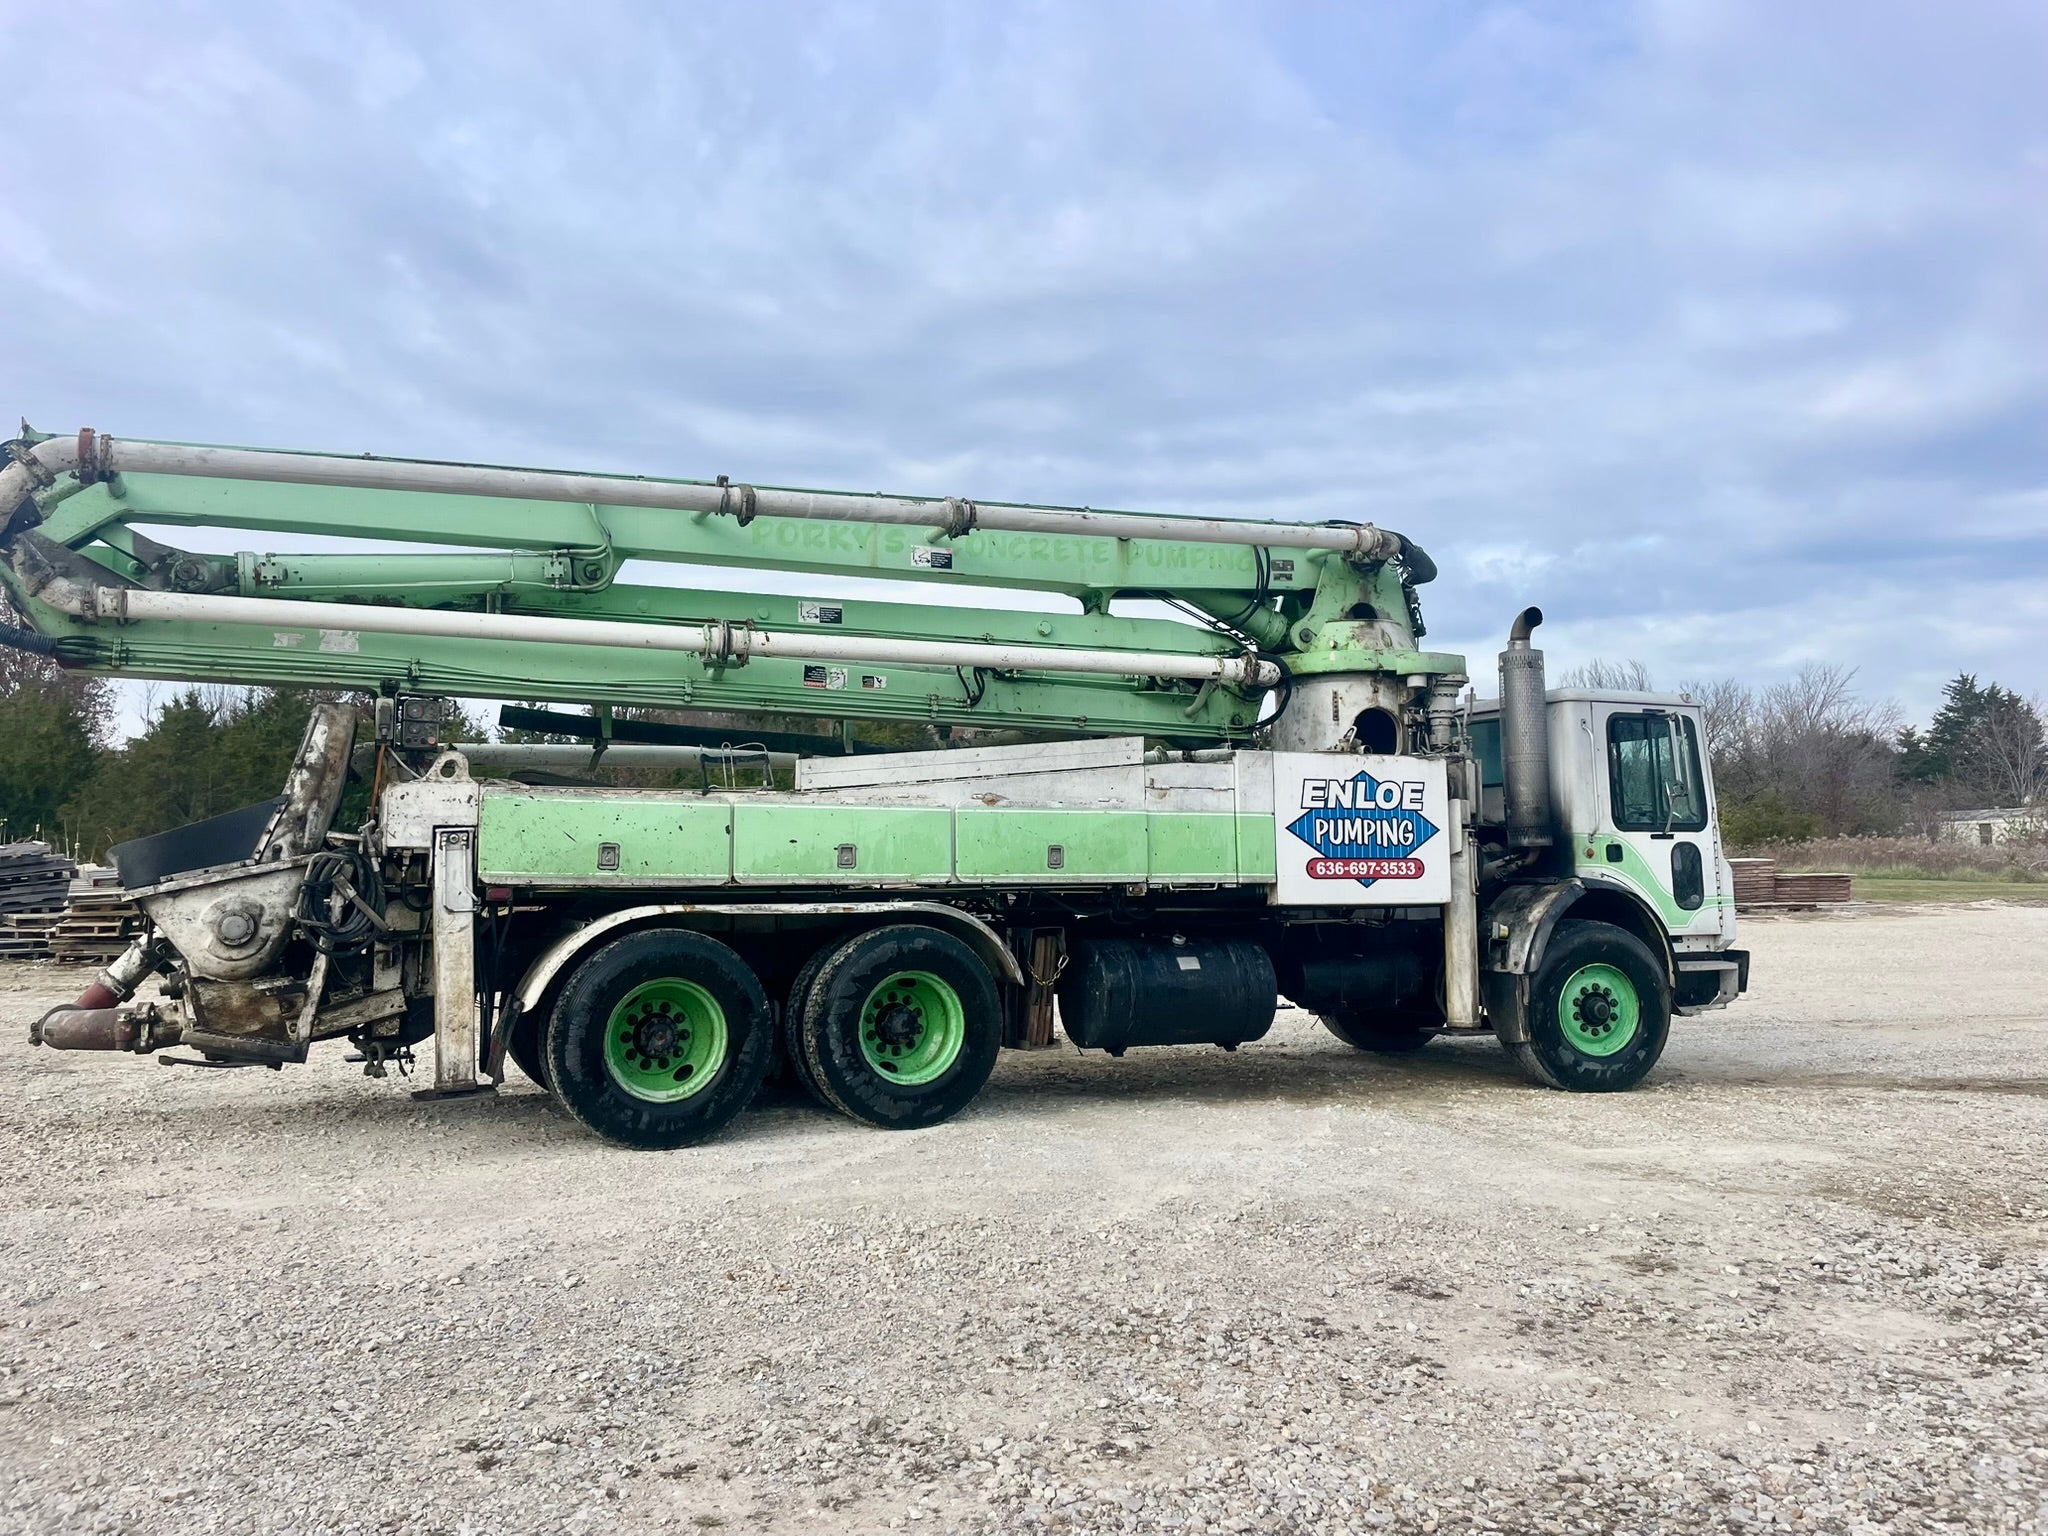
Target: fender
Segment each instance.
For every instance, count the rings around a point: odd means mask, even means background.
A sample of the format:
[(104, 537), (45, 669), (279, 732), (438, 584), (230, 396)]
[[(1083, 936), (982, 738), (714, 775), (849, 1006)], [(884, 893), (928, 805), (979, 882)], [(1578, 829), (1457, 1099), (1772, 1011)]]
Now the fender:
[(603, 937), (626, 927), (665, 917), (709, 914), (835, 916), (913, 916), (948, 930), (970, 945), (990, 968), (1011, 985), (1022, 986), (1026, 980), (1018, 962), (994, 928), (981, 919), (942, 903), (910, 901), (874, 902), (676, 903), (635, 906), (608, 913), (561, 937), (530, 965), (514, 993), (517, 1008), (522, 1014), (536, 1009), (562, 971)]
[(1569, 914), (1609, 922), (1641, 937), (1661, 958), (1668, 984), (1675, 986), (1675, 963), (1669, 936), (1658, 916), (1624, 882), (1607, 880), (1596, 872), (1562, 880), (1510, 885), (1502, 889), (1486, 907), (1480, 924), (1483, 943), (1481, 985), (1487, 1014), (1503, 1044), (1527, 1042), (1527, 1005), (1530, 980), (1541, 968), (1547, 946), (1559, 922)]

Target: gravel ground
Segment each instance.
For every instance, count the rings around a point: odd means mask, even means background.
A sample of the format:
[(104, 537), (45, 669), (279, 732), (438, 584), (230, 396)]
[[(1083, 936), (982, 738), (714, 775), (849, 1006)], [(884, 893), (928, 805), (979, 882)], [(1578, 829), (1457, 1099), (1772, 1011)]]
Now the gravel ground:
[(28, 1050), (22, 1027), (84, 973), (0, 965), (0, 1423), (0, 1530), (15, 1531), (1301, 1531), (2048, 1530), (2048, 1186), (2048, 909), (1977, 906), (1752, 921), (1756, 993), (1725, 1016), (1680, 1022), (1662, 1068), (1636, 1094), (1581, 1098), (1524, 1087), (1489, 1041), (1442, 1042), (1408, 1062), (1357, 1055), (1296, 1014), (1249, 1049), (1009, 1056), (976, 1109), (937, 1130), (889, 1136), (792, 1105), (755, 1111), (713, 1147), (659, 1156), (589, 1140), (523, 1083), (488, 1101), (424, 1107), (329, 1055), (285, 1073), (170, 1071), (139, 1061)]

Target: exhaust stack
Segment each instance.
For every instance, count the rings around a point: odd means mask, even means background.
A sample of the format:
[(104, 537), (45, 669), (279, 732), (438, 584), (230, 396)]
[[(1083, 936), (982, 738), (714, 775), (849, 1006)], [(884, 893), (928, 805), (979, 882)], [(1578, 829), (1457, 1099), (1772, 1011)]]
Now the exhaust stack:
[(1530, 645), (1531, 633), (1544, 619), (1539, 607), (1524, 609), (1513, 623), (1507, 648), (1499, 655), (1504, 800), (1509, 846), (1540, 849), (1553, 843), (1553, 814), (1550, 785), (1550, 759), (1544, 654)]

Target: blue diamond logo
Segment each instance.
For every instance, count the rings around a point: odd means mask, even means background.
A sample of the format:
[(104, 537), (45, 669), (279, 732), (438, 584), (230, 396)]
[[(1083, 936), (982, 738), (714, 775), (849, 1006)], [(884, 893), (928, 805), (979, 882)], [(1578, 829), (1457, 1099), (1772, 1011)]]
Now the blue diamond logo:
[[(1350, 782), (1349, 804), (1306, 810), (1286, 829), (1333, 867), (1361, 866), (1367, 869), (1403, 869), (1402, 878), (1415, 878), (1420, 872), (1418, 864), (1413, 874), (1405, 873), (1406, 865), (1393, 865), (1389, 861), (1417, 861), (1421, 848), (1441, 830), (1418, 810), (1401, 807), (1398, 785), (1390, 796), (1370, 774), (1361, 770)], [(1370, 887), (1386, 875), (1361, 873), (1355, 876), (1360, 886)], [(1346, 796), (1334, 795), (1330, 798), (1341, 801)]]

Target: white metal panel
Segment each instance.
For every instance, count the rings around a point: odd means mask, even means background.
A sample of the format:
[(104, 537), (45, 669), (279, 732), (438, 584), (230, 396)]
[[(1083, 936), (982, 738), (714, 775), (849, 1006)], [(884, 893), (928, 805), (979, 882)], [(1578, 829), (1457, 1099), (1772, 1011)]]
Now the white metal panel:
[(1147, 765), (1143, 799), (1146, 810), (1230, 815), (1238, 809), (1236, 792), (1237, 768), (1229, 758), (1209, 761), (1156, 763)]
[(1236, 777), (1237, 813), (1246, 815), (1271, 813), (1274, 808), (1275, 779), (1273, 769), (1273, 754), (1260, 751), (1242, 751), (1235, 754), (1232, 763)]
[[(1010, 806), (1019, 808), (1144, 810), (1226, 814), (1242, 809), (1237, 792), (1240, 770), (1233, 758), (1191, 762), (1144, 762), (1135, 755), (1115, 766), (1020, 769), (1014, 761), (1002, 771), (942, 778), (895, 775), (872, 784), (819, 786), (805, 792), (820, 799), (842, 804), (978, 807)], [(1270, 769), (1260, 754), (1260, 809), (1270, 809)], [(967, 753), (904, 754), (948, 758)], [(1047, 752), (1054, 748), (989, 750)], [(1075, 745), (1120, 745), (1113, 742)]]
[(801, 792), (1059, 773), (1141, 764), (1145, 750), (1142, 736), (1067, 742), (801, 759), (796, 766), (796, 788)]
[(482, 785), (467, 778), (444, 779), (431, 769), (427, 778), (388, 787), (383, 793), (380, 810), (382, 842), (385, 848), (431, 849), (437, 827), (478, 825)]
[(1558, 699), (1553, 695), (1548, 706), (1551, 747), (1551, 786), (1554, 822), (1562, 839), (1605, 824), (1607, 814), (1605, 789), (1606, 751), (1593, 705), (1583, 698)]
[(1021, 808), (1143, 810), (1146, 783), (1141, 763), (1121, 767), (1071, 770), (1061, 774), (1015, 774), (1002, 777), (957, 779), (885, 784), (805, 794), (804, 803), (880, 806), (950, 806), (958, 808), (989, 808), (1006, 805)]

